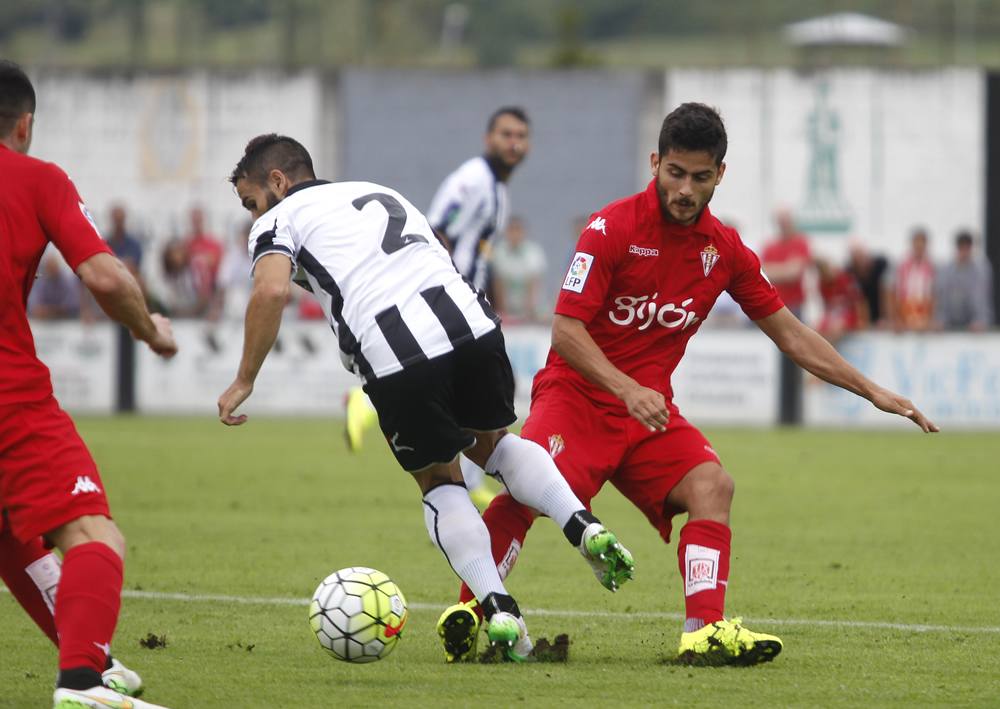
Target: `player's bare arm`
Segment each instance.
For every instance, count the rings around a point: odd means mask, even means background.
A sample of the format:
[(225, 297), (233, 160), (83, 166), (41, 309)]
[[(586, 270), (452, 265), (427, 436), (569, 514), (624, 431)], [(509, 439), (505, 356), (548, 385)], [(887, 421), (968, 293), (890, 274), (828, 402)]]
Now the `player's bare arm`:
[(938, 432), (939, 428), (925, 417), (909, 400), (871, 381), (844, 359), (823, 337), (796, 318), (788, 309), (783, 307), (772, 315), (756, 321), (757, 326), (774, 341), (781, 350), (800, 366), (821, 379), (858, 395), (868, 400), (880, 410), (909, 418), (925, 432)]
[(630, 414), (650, 430), (664, 431), (669, 418), (665, 400), (661, 393), (641, 385), (611, 363), (587, 331), (583, 321), (556, 313), (553, 320), (552, 347), (567, 363), (588, 380), (604, 389), (624, 402)]
[(75, 272), (107, 315), (128, 328), (135, 338), (148, 344), (152, 351), (161, 356), (168, 358), (176, 354), (177, 350), (169, 320), (161, 315), (149, 313), (140, 287), (125, 265), (113, 255), (106, 253), (98, 253), (82, 262)]
[(282, 315), (289, 294), (292, 264), (287, 256), (275, 253), (262, 256), (254, 268), (254, 282), (245, 317), (243, 353), (235, 380), (220, 397), (218, 403), (220, 421), (227, 425), (241, 425), (247, 420), (247, 416), (233, 413), (252, 393), (255, 380), (265, 359), (275, 342), (280, 326)]

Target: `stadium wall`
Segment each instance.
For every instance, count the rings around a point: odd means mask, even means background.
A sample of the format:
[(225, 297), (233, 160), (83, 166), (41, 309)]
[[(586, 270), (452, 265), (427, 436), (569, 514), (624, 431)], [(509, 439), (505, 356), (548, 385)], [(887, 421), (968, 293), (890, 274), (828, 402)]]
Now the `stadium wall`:
[[(937, 424), (949, 429), (1000, 429), (1000, 333), (983, 335), (897, 335), (890, 333), (865, 333), (843, 340), (840, 349), (849, 360), (879, 382), (912, 398)], [(676, 401), (687, 418), (701, 425), (774, 426), (778, 419), (778, 354), (772, 343), (758, 330), (706, 330), (690, 341), (687, 354), (673, 378)], [(181, 352), (171, 361), (160, 360), (144, 347), (138, 347), (134, 370), (124, 374), (133, 379), (139, 413), (215, 416), (217, 396), (231, 383), (240, 355), (242, 325), (233, 323), (214, 326), (194, 321), (176, 321), (174, 329)], [(252, 414), (341, 416), (344, 393), (357, 382), (341, 365), (336, 343), (325, 323), (284, 323), (276, 347), (267, 360), (245, 411)], [(76, 322), (36, 323), (32, 325), (40, 355), (49, 365), (57, 398), (72, 413), (114, 413), (119, 354), (116, 345), (117, 327), (107, 323), (84, 325)], [(804, 386), (805, 425), (835, 427), (905, 427), (908, 422), (878, 412), (861, 399), (813, 379)], [(516, 410), (522, 418), (528, 411), (531, 379), (547, 356), (550, 334), (544, 326), (506, 326), (505, 337), (516, 380)]]

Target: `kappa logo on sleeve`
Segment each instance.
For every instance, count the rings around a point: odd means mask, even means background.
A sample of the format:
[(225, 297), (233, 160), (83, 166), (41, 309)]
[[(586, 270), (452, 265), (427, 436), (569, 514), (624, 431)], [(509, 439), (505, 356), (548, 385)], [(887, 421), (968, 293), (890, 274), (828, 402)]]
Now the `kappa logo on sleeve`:
[(602, 217), (598, 216), (588, 225), (587, 230), (591, 230), (598, 231), (606, 235), (607, 235), (606, 228), (606, 220)]
[(594, 259), (593, 255), (582, 252), (577, 252), (574, 256), (561, 289), (578, 293), (582, 293), (585, 284), (593, 265)]

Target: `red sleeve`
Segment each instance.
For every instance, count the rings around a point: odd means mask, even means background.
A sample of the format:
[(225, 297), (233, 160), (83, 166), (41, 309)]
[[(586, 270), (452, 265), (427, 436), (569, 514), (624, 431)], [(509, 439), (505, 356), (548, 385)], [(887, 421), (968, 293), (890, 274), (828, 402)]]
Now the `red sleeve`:
[(737, 239), (736, 243), (737, 257), (737, 266), (726, 289), (751, 320), (758, 320), (768, 316), (779, 310), (784, 305), (776, 290), (764, 274), (756, 254)]
[(578, 240), (577, 247), (559, 292), (555, 308), (556, 313), (589, 323), (604, 304), (620, 251), (615, 246), (620, 228), (613, 224), (611, 220), (596, 212)]
[(82, 263), (96, 253), (113, 253), (99, 233), (93, 219), (68, 176), (57, 166), (48, 163), (44, 178), (44, 186), (38, 192), (40, 199), (38, 206), (39, 219), (47, 237), (57, 248), (73, 271)]

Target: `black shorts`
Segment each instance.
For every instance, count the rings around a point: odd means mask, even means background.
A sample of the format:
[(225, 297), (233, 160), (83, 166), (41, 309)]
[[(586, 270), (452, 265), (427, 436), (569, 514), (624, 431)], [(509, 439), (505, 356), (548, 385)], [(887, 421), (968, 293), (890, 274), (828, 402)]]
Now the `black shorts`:
[(409, 472), (417, 472), (433, 464), (450, 462), (462, 451), (474, 445), (476, 438), (469, 430), (494, 431), (511, 425), (516, 419), (513, 406), (514, 380), (501, 331), (497, 330), (462, 345), (450, 353), (410, 366), (400, 372), (368, 382), (364, 387), (378, 414), (380, 427), (400, 465)]

